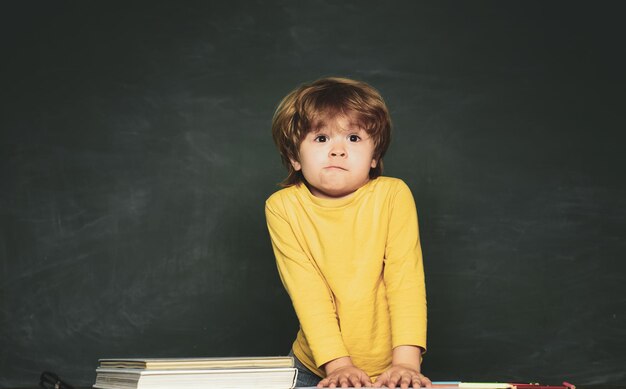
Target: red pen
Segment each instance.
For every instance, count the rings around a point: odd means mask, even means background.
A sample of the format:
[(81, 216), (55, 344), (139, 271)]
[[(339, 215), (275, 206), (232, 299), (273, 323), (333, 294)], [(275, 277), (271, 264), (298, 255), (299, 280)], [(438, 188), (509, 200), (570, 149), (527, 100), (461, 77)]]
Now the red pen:
[(548, 385), (543, 385), (536, 383), (513, 383), (510, 385), (512, 385), (517, 389), (576, 389), (575, 385), (572, 384), (567, 382), (562, 382), (562, 386)]

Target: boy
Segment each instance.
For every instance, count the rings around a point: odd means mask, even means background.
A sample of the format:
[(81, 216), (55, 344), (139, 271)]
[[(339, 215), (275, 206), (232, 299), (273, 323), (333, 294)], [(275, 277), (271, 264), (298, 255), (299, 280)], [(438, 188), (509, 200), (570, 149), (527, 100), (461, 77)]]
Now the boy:
[(426, 305), (424, 277), (415, 206), (410, 190), (401, 180), (382, 176), (382, 160), (390, 140), (391, 122), (386, 105), (377, 91), (365, 83), (343, 78), (325, 78), (297, 88), (283, 99), (275, 113), (272, 126), (273, 136), (289, 174), (279, 190), (266, 201), (266, 217), (280, 277), (293, 303), (301, 327), (292, 348), (299, 374), (297, 386), (340, 387), (382, 386), (407, 388), (431, 385), (431, 381), (420, 373), (421, 355), (426, 349)]

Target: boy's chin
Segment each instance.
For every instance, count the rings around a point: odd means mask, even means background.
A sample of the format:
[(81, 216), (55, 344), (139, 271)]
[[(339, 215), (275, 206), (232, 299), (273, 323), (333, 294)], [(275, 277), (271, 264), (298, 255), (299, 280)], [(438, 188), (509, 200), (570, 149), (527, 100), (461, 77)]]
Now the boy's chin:
[(324, 189), (312, 188), (310, 186), (311, 193), (317, 197), (329, 199), (340, 199), (350, 195), (354, 193), (357, 189), (347, 188), (322, 188)]

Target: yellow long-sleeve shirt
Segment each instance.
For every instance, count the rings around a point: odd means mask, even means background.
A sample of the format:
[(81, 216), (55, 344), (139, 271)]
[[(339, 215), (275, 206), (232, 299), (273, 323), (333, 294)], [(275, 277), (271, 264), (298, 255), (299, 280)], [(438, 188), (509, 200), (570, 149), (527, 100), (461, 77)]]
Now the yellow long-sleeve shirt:
[(426, 302), (424, 276), (416, 210), (410, 189), (402, 180), (386, 177), (380, 177), (370, 181), (347, 198), (337, 199), (324, 199), (313, 196), (305, 185), (290, 186), (275, 193), (266, 201), (266, 218), (280, 276), (293, 304), (300, 323), (300, 328), (293, 346), (294, 355), (309, 369), (324, 377), (324, 372), (320, 367), (326, 362), (344, 356), (350, 356), (354, 364), (372, 377), (376, 377), (391, 365), (392, 348), (402, 345), (414, 345), (426, 349)]

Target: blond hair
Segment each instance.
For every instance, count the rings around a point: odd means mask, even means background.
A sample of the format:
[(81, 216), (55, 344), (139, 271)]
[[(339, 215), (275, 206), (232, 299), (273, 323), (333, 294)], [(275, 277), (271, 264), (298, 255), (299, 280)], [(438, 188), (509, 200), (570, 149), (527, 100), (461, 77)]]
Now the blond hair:
[(377, 161), (376, 167), (370, 170), (370, 178), (375, 178), (381, 175), (383, 170), (383, 163), (382, 159), (389, 145), (391, 136), (391, 119), (385, 103), (378, 91), (366, 83), (345, 78), (331, 77), (320, 79), (309, 84), (302, 85), (291, 92), (279, 103), (272, 120), (272, 133), (274, 141), (280, 152), (282, 161), (288, 171), (288, 175), (281, 184), (285, 187), (300, 183), (304, 180), (301, 171), (296, 171), (290, 161), (299, 161), (299, 148), (302, 141), (312, 128), (313, 123), (322, 116), (331, 117), (338, 115), (349, 115), (353, 117), (361, 128), (367, 132), (374, 142), (374, 157)]

